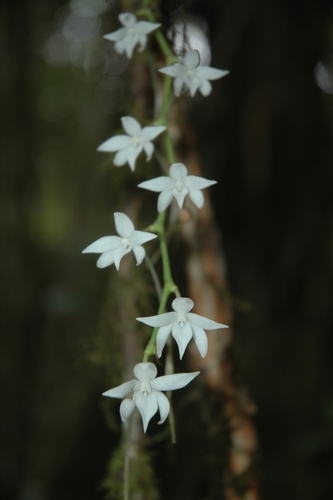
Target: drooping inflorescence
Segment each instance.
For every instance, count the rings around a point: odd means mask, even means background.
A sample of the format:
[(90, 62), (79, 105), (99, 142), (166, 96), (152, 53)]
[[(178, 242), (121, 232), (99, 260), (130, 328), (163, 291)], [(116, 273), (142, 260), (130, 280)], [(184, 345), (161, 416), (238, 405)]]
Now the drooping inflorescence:
[[(122, 116), (121, 121), (126, 134), (113, 136), (99, 146), (97, 151), (115, 153), (113, 160), (114, 165), (119, 167), (128, 163), (131, 171), (135, 170), (137, 157), (144, 151), (148, 162), (152, 157), (155, 147), (152, 141), (163, 133), (169, 166), (169, 175), (159, 176), (140, 183), (137, 187), (159, 193), (156, 218), (146, 231), (136, 230), (128, 216), (120, 212), (114, 213), (115, 225), (118, 235), (101, 237), (86, 248), (83, 253), (101, 253), (96, 267), (103, 268), (114, 264), (118, 271), (122, 257), (133, 251), (138, 266), (142, 263), (146, 253), (142, 245), (158, 237), (162, 258), (164, 285), (157, 315), (136, 318), (141, 322), (155, 329), (144, 351), (142, 362), (135, 365), (134, 370), (135, 378), (103, 393), (104, 396), (123, 399), (120, 408), (121, 420), (126, 421), (137, 407), (141, 415), (145, 433), (152, 417), (159, 411), (161, 424), (167, 419), (170, 409), (168, 397), (161, 391), (169, 391), (183, 388), (197, 376), (200, 372), (169, 374), (157, 377), (157, 367), (148, 361), (149, 357), (156, 354), (160, 359), (170, 334), (177, 342), (180, 360), (183, 358), (186, 348), (192, 337), (202, 357), (207, 356), (208, 342), (205, 330), (216, 330), (227, 326), (191, 312), (194, 304), (190, 298), (182, 297), (172, 277), (165, 234), (166, 211), (175, 198), (180, 210), (183, 208), (187, 195), (198, 209), (204, 207), (204, 197), (201, 190), (216, 184), (216, 181), (189, 174), (186, 166), (182, 163), (176, 163), (173, 148), (168, 129), (167, 114), (170, 103), (170, 93), (164, 91), (163, 114), (158, 122), (144, 127), (132, 116)], [(206, 97), (213, 90), (210, 81), (226, 76), (227, 71), (200, 65), (200, 57), (198, 51), (190, 50), (175, 64), (161, 68), (159, 72), (165, 75), (165, 82), (173, 80), (174, 96), (179, 97), (182, 91), (188, 88), (192, 97), (199, 91)], [(153, 32), (169, 64), (176, 59), (166, 39), (160, 30), (161, 24), (152, 21), (153, 15), (149, 9), (149, 20), (140, 20), (132, 13), (123, 13), (118, 16), (122, 27), (112, 33), (105, 35), (106, 39), (114, 42), (114, 50), (131, 58), (137, 44), (141, 52), (147, 47), (148, 34)], [(177, 295), (172, 304), (173, 311), (165, 312), (170, 293)]]

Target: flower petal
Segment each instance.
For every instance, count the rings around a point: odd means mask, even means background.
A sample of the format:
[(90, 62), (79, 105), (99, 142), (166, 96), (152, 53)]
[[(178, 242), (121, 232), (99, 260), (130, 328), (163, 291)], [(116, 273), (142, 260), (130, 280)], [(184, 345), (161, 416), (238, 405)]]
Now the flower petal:
[(183, 326), (181, 326), (179, 322), (175, 321), (173, 324), (172, 330), (172, 334), (178, 345), (179, 349), (180, 360), (181, 359), (182, 359), (186, 348), (192, 337), (192, 329), (189, 322), (187, 321), (185, 322)]
[(211, 94), (212, 90), (212, 85), (209, 80), (208, 80), (204, 79), (206, 80), (201, 80), (201, 84), (199, 88), (200, 91), (203, 96), (207, 96)]
[(182, 314), (186, 314), (190, 311), (191, 311), (194, 306), (194, 302), (189, 298), (183, 297), (179, 297), (174, 299), (172, 303), (172, 307), (177, 313)]
[(158, 391), (154, 391), (156, 398), (160, 415), (160, 421), (157, 423), (160, 424), (164, 423), (169, 414), (170, 410), (170, 404), (168, 399), (162, 392)]
[(204, 197), (201, 191), (196, 189), (192, 189), (191, 191), (190, 189), (189, 196), (190, 198), (196, 206), (200, 209), (203, 207), (204, 203)]
[(124, 383), (116, 387), (102, 393), (104, 394), (101, 395), (114, 398), (119, 398), (121, 399), (126, 397), (133, 389), (134, 383), (135, 385), (136, 380), (132, 380)]
[(152, 157), (154, 150), (154, 144), (151, 142), (147, 142), (143, 143), (143, 148), (147, 156), (146, 161), (150, 161)]
[(188, 172), (188, 171), (185, 165), (181, 163), (174, 163), (170, 166), (169, 173), (170, 177), (176, 180), (182, 180), (187, 176)]
[(113, 32), (106, 34), (102, 37), (108, 40), (116, 42), (117, 41), (121, 40), (125, 37), (126, 37), (127, 32), (126, 28), (122, 27)]
[(149, 190), (155, 192), (161, 192), (167, 190), (172, 190), (175, 185), (175, 181), (169, 177), (167, 176), (161, 176), (147, 181), (145, 181), (139, 184), (138, 187)]
[(116, 269), (119, 270), (120, 263), (123, 257), (124, 256), (130, 252), (132, 248), (130, 247), (124, 248), (126, 247), (122, 246), (118, 248), (113, 252), (113, 259)]
[(145, 249), (141, 246), (134, 246), (132, 249), (136, 259), (137, 265), (140, 265), (142, 262), (145, 256)]
[(206, 66), (201, 66), (196, 69), (196, 74), (200, 79), (205, 80), (215, 80), (223, 77), (230, 73), (226, 70), (221, 70), (219, 69)]
[(191, 76), (185, 76), (185, 78), (184, 80), (187, 86), (189, 87), (191, 95), (193, 98), (201, 84), (201, 80), (195, 75)]
[(128, 155), (128, 148), (126, 148), (118, 151), (114, 157), (113, 160), (114, 165), (118, 167), (122, 166), (127, 163)]
[(97, 240), (91, 244), (82, 251), (82, 253), (102, 253), (114, 250), (121, 245), (121, 239), (117, 236), (106, 236)]
[(126, 41), (125, 47), (125, 51), (128, 58), (129, 59), (133, 58), (132, 57), (135, 46), (139, 43), (140, 36), (135, 34), (131, 35), (128, 35), (125, 41)]
[(160, 327), (157, 333), (156, 340), (156, 345), (157, 357), (161, 357), (164, 348), (167, 340), (171, 332), (173, 323), (172, 321), (171, 323), (165, 326)]
[(135, 403), (133, 399), (129, 399), (127, 398), (123, 400), (120, 406), (120, 415), (123, 422), (126, 422), (128, 418), (133, 412), (135, 408)]
[(155, 316), (147, 317), (135, 318), (139, 321), (149, 326), (154, 327), (163, 327), (171, 324), (175, 321), (177, 320), (178, 316), (176, 313), (172, 312), (166, 312), (168, 313), (163, 313)]
[(108, 266), (113, 264), (114, 262), (113, 256), (113, 252), (104, 252), (99, 258), (96, 263), (97, 267), (102, 269), (103, 268), (108, 267)]
[(187, 313), (187, 317), (188, 321), (189, 321), (195, 325), (200, 327), (206, 330), (215, 330), (221, 328), (228, 328), (228, 326), (223, 324), (220, 324), (214, 321), (199, 315), (192, 313)]
[(138, 34), (139, 36), (139, 43), (140, 45), (138, 50), (141, 52), (142, 51), (145, 49), (148, 41), (148, 39), (147, 35), (143, 34)]
[[(125, 52), (127, 43), (127, 34), (125, 34), (125, 35), (122, 39), (115, 42), (114, 45), (114, 49), (117, 53), (122, 54)], [(126, 28), (125, 30), (127, 31)]]
[(135, 28), (135, 32), (140, 35), (143, 35), (148, 34), (160, 27), (161, 25), (160, 23), (156, 23), (145, 21), (140, 21), (136, 23)]
[(140, 133), (141, 129), (141, 126), (139, 122), (134, 118), (130, 116), (125, 116), (121, 118), (121, 120), (123, 128), (128, 135), (132, 137), (138, 137)]
[(130, 27), (132, 27), (137, 23), (137, 19), (135, 15), (127, 12), (128, 13), (122, 13), (118, 15), (118, 18), (120, 22), (123, 26)]
[(192, 330), (193, 334), (193, 338), (195, 343), (196, 344), (200, 354), (203, 358), (206, 356), (208, 348), (208, 341), (207, 336), (204, 330), (200, 327), (195, 325), (196, 324), (191, 323)]
[(131, 236), (130, 239), (131, 246), (140, 246), (147, 242), (157, 238), (157, 235), (155, 234), (143, 231), (139, 231), (135, 230)]
[(183, 76), (181, 77), (177, 77), (174, 79), (173, 86), (174, 93), (176, 97), (179, 97), (181, 94), (184, 83), (184, 78)]
[(173, 196), (173, 192), (172, 190), (169, 190), (161, 192), (158, 198), (158, 205), (157, 205), (159, 214), (160, 213), (163, 212), (169, 206), (172, 201)]
[(189, 384), (200, 372), (198, 370), (197, 372), (187, 373), (182, 373), (162, 376), (157, 378), (150, 383), (151, 387), (154, 391), (157, 390), (163, 391), (172, 390), (177, 390), (182, 388)]
[(184, 185), (180, 190), (176, 188), (173, 189), (172, 192), (173, 195), (176, 199), (180, 209), (183, 207), (184, 202), (185, 198), (188, 193), (188, 190)]
[(140, 142), (145, 142), (150, 141), (154, 139), (159, 135), (166, 130), (167, 126), (147, 126), (142, 129), (139, 135), (139, 138)]
[(155, 365), (153, 363), (149, 362), (143, 362), (145, 363), (140, 363), (136, 364), (133, 370), (135, 377), (141, 382), (149, 382), (156, 377), (157, 373), (157, 369)]
[(159, 69), (158, 71), (162, 73), (170, 76), (176, 78), (184, 78), (187, 70), (186, 69), (184, 65), (180, 64), (174, 64), (173, 66), (169, 66)]
[(194, 69), (198, 67), (200, 63), (200, 56), (198, 51), (196, 50), (191, 50), (187, 52), (183, 58), (183, 62), (186, 67), (190, 69)]
[(127, 238), (131, 236), (135, 229), (133, 224), (129, 217), (123, 213), (117, 212), (114, 213), (115, 226), (118, 233), (122, 238)]
[(213, 180), (209, 180), (198, 176), (190, 175), (189, 175), (183, 181), (185, 185), (189, 190), (194, 189), (203, 189), (208, 187), (217, 183), (217, 181)]
[(136, 160), (143, 148), (141, 144), (137, 144), (137, 145), (130, 147), (128, 151), (128, 155), (127, 160), (130, 167), (133, 172), (135, 170), (135, 166)]
[(157, 399), (154, 391), (153, 391), (145, 395), (140, 392), (136, 392), (134, 397), (135, 403), (142, 417), (144, 433), (146, 432), (150, 419), (154, 416), (158, 409)]
[(97, 149), (97, 151), (102, 152), (114, 152), (119, 150), (125, 148), (129, 147), (131, 143), (131, 139), (129, 136), (125, 135), (120, 135), (112, 137), (101, 144)]

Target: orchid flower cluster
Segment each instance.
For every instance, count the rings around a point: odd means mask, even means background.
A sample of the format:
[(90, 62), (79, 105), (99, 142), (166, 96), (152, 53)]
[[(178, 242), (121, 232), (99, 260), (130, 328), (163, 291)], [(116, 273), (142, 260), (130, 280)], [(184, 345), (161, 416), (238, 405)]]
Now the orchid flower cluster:
[[(210, 81), (226, 76), (227, 71), (200, 65), (200, 57), (197, 50), (189, 50), (182, 59), (175, 62), (175, 56), (163, 34), (150, 9), (141, 9), (140, 14), (145, 14), (149, 20), (140, 20), (132, 13), (123, 13), (118, 16), (122, 27), (103, 38), (114, 42), (114, 50), (131, 58), (138, 44), (140, 52), (146, 48), (149, 34), (155, 31), (156, 38), (167, 60), (176, 63), (158, 70), (165, 75), (163, 113), (158, 123), (143, 127), (134, 117), (125, 116), (120, 119), (125, 133), (111, 137), (98, 147), (99, 152), (115, 153), (113, 160), (114, 165), (118, 167), (128, 164), (132, 172), (135, 170), (137, 157), (144, 151), (147, 162), (152, 158), (155, 147), (153, 141), (163, 133), (169, 165), (169, 175), (161, 176), (139, 183), (139, 188), (159, 193), (157, 201), (157, 219), (145, 230), (137, 230), (126, 213), (114, 212), (115, 227), (118, 235), (103, 236), (85, 248), (82, 252), (100, 254), (96, 267), (103, 268), (114, 264), (118, 271), (124, 256), (133, 252), (137, 265), (141, 265), (147, 253), (143, 245), (154, 239), (159, 238), (163, 265), (164, 285), (157, 315), (137, 318), (139, 322), (154, 328), (152, 335), (144, 352), (143, 361), (135, 365), (134, 370), (135, 378), (103, 393), (104, 396), (123, 399), (120, 408), (121, 420), (125, 422), (137, 407), (142, 417), (144, 433), (152, 417), (159, 411), (160, 417), (159, 425), (166, 421), (170, 411), (170, 403), (163, 391), (177, 390), (186, 387), (200, 372), (169, 374), (157, 377), (157, 367), (147, 359), (154, 355), (160, 358), (171, 334), (178, 346), (180, 360), (182, 359), (189, 343), (193, 339), (201, 356), (205, 358), (208, 348), (206, 330), (216, 330), (227, 326), (193, 313), (194, 303), (190, 298), (182, 297), (172, 278), (165, 234), (165, 223), (167, 209), (175, 199), (180, 210), (188, 197), (199, 210), (204, 206), (203, 189), (213, 185), (217, 182), (189, 174), (186, 166), (176, 160), (168, 130), (167, 118), (173, 77), (173, 90), (176, 97), (180, 96), (183, 90), (188, 89), (192, 98), (198, 90), (206, 97), (213, 90)], [(165, 311), (170, 293), (175, 295), (170, 313)]]

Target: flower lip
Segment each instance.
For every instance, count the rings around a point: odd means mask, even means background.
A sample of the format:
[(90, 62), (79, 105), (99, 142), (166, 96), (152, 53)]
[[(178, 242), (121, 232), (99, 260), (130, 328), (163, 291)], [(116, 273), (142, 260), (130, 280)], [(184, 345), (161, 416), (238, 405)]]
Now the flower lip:
[(146, 395), (152, 391), (150, 384), (149, 383), (149, 382), (141, 382), (140, 391), (141, 392), (145, 395), (143, 396), (148, 396)]
[(128, 238), (122, 238), (121, 240), (122, 246), (123, 244), (124, 249), (128, 249), (131, 245), (130, 246), (130, 242)]
[(184, 185), (183, 181), (179, 180), (176, 182), (176, 186), (175, 186), (178, 191), (181, 191), (183, 189)]

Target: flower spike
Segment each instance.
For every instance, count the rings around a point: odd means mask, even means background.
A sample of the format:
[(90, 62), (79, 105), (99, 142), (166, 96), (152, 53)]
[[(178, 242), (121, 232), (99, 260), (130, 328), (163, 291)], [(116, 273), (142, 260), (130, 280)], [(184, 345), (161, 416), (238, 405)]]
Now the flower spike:
[(155, 234), (135, 230), (134, 226), (129, 217), (122, 213), (116, 212), (114, 215), (116, 229), (119, 235), (120, 236), (106, 236), (99, 239), (94, 242), (82, 251), (82, 253), (101, 253), (101, 255), (97, 261), (97, 267), (104, 268), (113, 264), (114, 263), (117, 270), (119, 270), (120, 261), (124, 256), (132, 250), (136, 259), (137, 265), (141, 264), (145, 255), (145, 251), (142, 245), (147, 242), (157, 237)]
[(114, 136), (101, 144), (97, 149), (97, 151), (104, 152), (117, 152), (113, 160), (114, 165), (120, 167), (127, 163), (128, 163), (132, 171), (134, 171), (137, 158), (144, 149), (148, 162), (151, 158), (154, 151), (154, 145), (151, 141), (154, 139), (167, 128), (164, 126), (148, 126), (142, 128), (139, 122), (131, 116), (126, 116), (121, 118), (122, 125), (125, 131), (129, 135), (120, 135)]
[(195, 95), (198, 89), (203, 96), (208, 96), (212, 91), (212, 86), (209, 80), (215, 80), (227, 75), (230, 71), (213, 68), (206, 66), (200, 66), (200, 56), (198, 50), (190, 50), (185, 55), (181, 64), (177, 63), (171, 66), (161, 68), (159, 71), (174, 78), (173, 86), (175, 95), (179, 97), (184, 86), (184, 85), (188, 87), (192, 97)]
[(103, 396), (114, 398), (124, 398), (120, 406), (120, 411), (121, 419), (125, 422), (137, 406), (142, 417), (144, 433), (146, 432), (149, 422), (159, 409), (160, 417), (159, 425), (164, 423), (169, 414), (170, 408), (170, 404), (168, 399), (161, 391), (175, 390), (183, 388), (193, 380), (200, 372), (174, 374), (163, 376), (156, 378), (157, 372), (157, 367), (152, 363), (146, 362), (144, 363), (138, 363), (134, 368), (134, 374), (136, 378), (120, 385), (103, 393)]
[(200, 190), (217, 183), (217, 181), (205, 179), (199, 176), (189, 175), (186, 167), (181, 163), (175, 163), (170, 166), (169, 172), (170, 176), (161, 176), (151, 180), (145, 181), (139, 184), (138, 187), (156, 192), (160, 192), (158, 199), (158, 212), (163, 212), (171, 203), (173, 197), (176, 198), (179, 208), (182, 208), (186, 195), (188, 194), (190, 198), (198, 208), (202, 208), (204, 204), (204, 197)]
[(104, 35), (104, 38), (115, 42), (114, 47), (115, 51), (120, 54), (126, 53), (128, 59), (132, 59), (133, 52), (136, 45), (140, 44), (139, 52), (140, 51), (144, 50), (147, 44), (148, 39), (147, 35), (161, 26), (161, 23), (154, 23), (146, 21), (138, 21), (135, 15), (131, 13), (121, 13), (118, 18), (123, 27), (111, 33)]
[(169, 312), (150, 317), (136, 318), (139, 321), (152, 327), (159, 327), (156, 340), (157, 357), (161, 357), (165, 345), (170, 334), (174, 337), (178, 345), (180, 358), (181, 360), (189, 341), (193, 338), (202, 357), (206, 356), (208, 348), (207, 336), (204, 330), (213, 330), (221, 328), (228, 328), (227, 325), (217, 323), (211, 320), (190, 312), (194, 305), (193, 301), (189, 298), (180, 297), (173, 300), (172, 305), (174, 312)]

